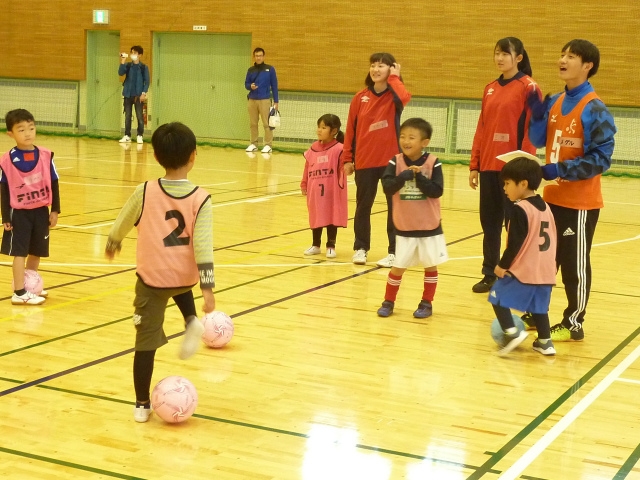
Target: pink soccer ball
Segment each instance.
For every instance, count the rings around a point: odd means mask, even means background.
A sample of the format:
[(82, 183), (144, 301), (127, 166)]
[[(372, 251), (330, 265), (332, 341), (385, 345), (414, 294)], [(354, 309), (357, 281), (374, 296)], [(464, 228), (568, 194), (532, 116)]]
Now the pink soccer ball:
[[(36, 295), (40, 295), (43, 289), (43, 280), (37, 271), (26, 269), (24, 277), (24, 288), (28, 291)], [(15, 290), (15, 285), (12, 281), (12, 289)]]
[(194, 412), (197, 406), (198, 400), (197, 392), (193, 384), (185, 378), (180, 376), (169, 376), (160, 381), (153, 389), (151, 397), (151, 402), (153, 410), (160, 418), (169, 423), (179, 423), (188, 419)]
[(203, 341), (208, 347), (215, 348), (220, 348), (226, 345), (231, 339), (234, 333), (234, 325), (231, 318), (223, 312), (217, 311), (213, 311), (213, 312), (206, 314), (202, 320), (205, 330), (202, 336)]
[(37, 295), (41, 293), (43, 289), (43, 280), (37, 271), (33, 270), (25, 270), (25, 277), (24, 281), (25, 285), (25, 289)]

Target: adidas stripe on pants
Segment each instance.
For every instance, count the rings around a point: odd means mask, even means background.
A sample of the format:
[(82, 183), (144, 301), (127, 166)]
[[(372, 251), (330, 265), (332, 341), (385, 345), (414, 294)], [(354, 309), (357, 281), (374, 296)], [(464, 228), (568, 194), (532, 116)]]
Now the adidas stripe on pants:
[(599, 209), (591, 210), (577, 210), (554, 205), (550, 205), (555, 221), (558, 237), (556, 259), (557, 266), (560, 271), (568, 303), (567, 307), (564, 311), (562, 323), (568, 328), (575, 330), (580, 328), (580, 324), (583, 322), (590, 293), (592, 276), (590, 257), (592, 242), (599, 216)]

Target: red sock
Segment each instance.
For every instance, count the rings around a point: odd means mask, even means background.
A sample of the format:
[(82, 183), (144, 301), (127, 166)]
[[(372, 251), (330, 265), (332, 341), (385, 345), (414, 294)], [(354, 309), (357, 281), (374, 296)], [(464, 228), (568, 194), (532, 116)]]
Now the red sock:
[(422, 299), (427, 301), (432, 302), (435, 295), (437, 285), (438, 277), (438, 271), (429, 271), (425, 270), (424, 277), (424, 287)]
[(389, 273), (387, 281), (386, 289), (385, 294), (385, 300), (388, 301), (395, 302), (398, 290), (399, 290), (401, 281), (403, 276), (396, 276), (391, 273)]

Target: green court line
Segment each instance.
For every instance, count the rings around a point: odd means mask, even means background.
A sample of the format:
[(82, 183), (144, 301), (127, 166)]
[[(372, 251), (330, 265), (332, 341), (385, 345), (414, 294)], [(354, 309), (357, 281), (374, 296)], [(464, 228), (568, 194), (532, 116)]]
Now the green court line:
[[(478, 467), (455, 463), (403, 452), (399, 452), (366, 445), (355, 445), (359, 448), (373, 450), (400, 456), (443, 463), (476, 470), (467, 480), (478, 479), (487, 473), (502, 473), (491, 468), (534, 430), (560, 406), (575, 393), (592, 377), (625, 347), (640, 334), (640, 327), (630, 335), (563, 394), (504, 446), (482, 465)], [(252, 428), (308, 438), (305, 434), (256, 425), (224, 419), (194, 414), (195, 417)], [(123, 318), (59, 337), (51, 339), (8, 352), (0, 353), (0, 357), (19, 351), (28, 349), (37, 346), (106, 326), (131, 318), (131, 315)], [(253, 280), (217, 291), (216, 293), (220, 293), (305, 268), (308, 266), (302, 266)], [(44, 385), (35, 385), (38, 387), (61, 391), (110, 401), (114, 401), (133, 405), (133, 403), (111, 398), (60, 389)], [(0, 380), (9, 381), (15, 383), (25, 383), (19, 381), (0, 377)], [(538, 479), (524, 475), (520, 478)], [(176, 305), (172, 304), (167, 306), (167, 309)], [(377, 270), (377, 267), (370, 270)]]
[[(105, 327), (131, 319), (133, 315), (129, 315), (119, 319), (100, 324), (67, 334), (32, 344), (12, 350), (3, 352), (0, 353), (0, 358), (8, 355), (33, 348), (85, 333), (94, 330)], [(270, 275), (266, 277), (262, 277), (239, 284), (234, 285), (225, 289), (217, 290), (216, 294), (242, 287), (254, 283), (298, 270), (309, 267), (305, 265)], [(166, 308), (170, 308), (175, 306), (175, 304), (169, 304)], [(193, 297), (197, 299), (202, 298), (201, 294), (200, 296)]]
[(131, 480), (145, 480), (144, 478), (121, 474), (116, 472), (109, 471), (74, 463), (56, 459), (55, 458), (42, 456), (16, 450), (0, 447), (0, 452), (49, 463), (84, 471), (116, 478)]
[(640, 458), (640, 445), (638, 445), (613, 478), (612, 480), (622, 480), (626, 478)]
[(508, 454), (512, 450), (518, 445), (543, 422), (605, 366), (640, 334), (640, 326), (625, 339), (575, 383), (562, 394), (541, 413), (494, 454), (479, 468), (466, 479), (469, 480), (475, 480), (479, 479)]
[[(306, 439), (311, 438), (308, 434), (256, 424), (195, 413), (191, 416), (195, 418), (258, 430)], [(356, 448), (397, 456), (431, 462), (446, 465), (453, 467), (469, 469), (473, 470), (479, 468), (476, 466), (430, 457), (389, 449), (373, 446), (361, 444), (355, 444)], [(136, 403), (135, 402), (83, 392), (41, 384), (34, 387), (38, 388), (64, 393), (132, 406)], [(0, 381), (5, 381), (18, 384), (25, 383), (22, 381), (4, 377), (0, 377)], [(490, 469), (489, 473), (499, 474), (501, 471)], [(44, 456), (38, 459), (48, 461)], [(135, 478), (133, 477), (122, 477), (125, 478)]]

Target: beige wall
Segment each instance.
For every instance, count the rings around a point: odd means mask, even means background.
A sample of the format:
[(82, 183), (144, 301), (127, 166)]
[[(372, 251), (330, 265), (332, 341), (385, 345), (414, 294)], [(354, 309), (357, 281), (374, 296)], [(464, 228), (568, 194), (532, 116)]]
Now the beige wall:
[[(640, 5), (639, 0), (599, 1), (576, 0), (562, 5), (555, 0), (504, 2), (454, 0), (426, 2), (383, 0), (377, 2), (325, 0), (321, 2), (273, 0), (268, 2), (252, 0), (153, 0), (134, 2), (119, 0), (34, 0), (27, 2), (3, 2), (0, 17), (0, 77), (85, 80), (85, 30), (97, 28), (121, 31), (121, 49), (128, 51), (132, 44), (141, 44), (145, 49), (146, 62), (152, 64), (151, 38), (154, 31), (192, 31), (192, 25), (207, 25), (209, 32), (252, 33), (254, 46), (262, 46), (267, 51), (267, 62), (276, 66), (281, 89), (332, 92), (354, 92), (362, 87), (368, 68), (368, 56), (375, 51), (390, 51), (401, 63), (404, 80), (413, 94), (434, 97), (479, 98), (484, 86), (496, 76), (492, 53), (496, 40), (505, 36), (517, 36), (523, 40), (531, 58), (534, 75), (544, 91), (559, 91), (563, 85), (557, 76), (556, 62), (561, 46), (572, 38), (585, 38), (599, 45), (602, 57), (600, 71), (592, 81), (603, 100), (610, 105), (640, 106), (640, 99), (634, 68), (639, 65)], [(92, 9), (110, 9), (110, 26), (93, 27)]]

